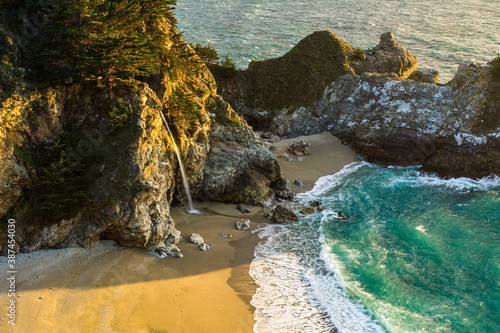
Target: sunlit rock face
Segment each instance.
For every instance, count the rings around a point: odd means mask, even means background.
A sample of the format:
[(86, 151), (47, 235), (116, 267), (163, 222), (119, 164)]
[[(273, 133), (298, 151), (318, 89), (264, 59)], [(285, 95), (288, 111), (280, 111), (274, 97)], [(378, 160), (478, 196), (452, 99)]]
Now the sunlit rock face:
[[(499, 152), (500, 124), (498, 120), (500, 100), (498, 83), (493, 81), (487, 67), (474, 65), (460, 66), (455, 78), (446, 85), (436, 83), (440, 72), (434, 70), (416, 71), (418, 63), (415, 57), (397, 43), (392, 33), (384, 33), (376, 47), (353, 59), (354, 49), (342, 46), (350, 68), (341, 76), (331, 76), (328, 84), (321, 88), (320, 94), (312, 101), (298, 105), (284, 105), (278, 110), (265, 109), (258, 101), (251, 102), (259, 107), (252, 107), (247, 101), (254, 96), (247, 93), (249, 88), (245, 88), (245, 83), (268, 77), (272, 73), (282, 81), (286, 81), (286, 71), (280, 71), (278, 67), (269, 68), (265, 74), (254, 72), (251, 65), (232, 79), (222, 81), (219, 92), (230, 101), (234, 101), (233, 108), (263, 131), (270, 131), (281, 137), (292, 137), (314, 134), (329, 130), (366, 160), (385, 165), (423, 165), (423, 170), (436, 173), (445, 177), (466, 176), (475, 178), (487, 176), (492, 173), (499, 174), (500, 166)], [(305, 58), (320, 58), (318, 52), (327, 58), (331, 51), (327, 49), (309, 48), (301, 55)], [(329, 34), (317, 34), (313, 40), (310, 35), (305, 40), (317, 42), (332, 39)], [(289, 90), (285, 92), (294, 101), (295, 91)], [(345, 63), (338, 62), (339, 68), (344, 68)]]
[[(15, 219), (17, 223), (16, 236), (17, 251), (29, 252), (39, 249), (76, 246), (93, 247), (103, 238), (114, 240), (123, 246), (148, 247), (163, 243), (168, 237), (176, 233), (175, 224), (170, 215), (171, 204), (184, 205), (185, 193), (173, 142), (161, 118), (162, 111), (169, 124), (187, 172), (187, 179), (194, 197), (231, 202), (249, 202), (257, 204), (269, 204), (274, 195), (271, 183), (281, 178), (279, 165), (242, 118), (236, 114), (216, 93), (216, 85), (212, 74), (194, 52), (179, 39), (170, 45), (185, 50), (184, 64), (176, 70), (117, 84), (109, 89), (69, 82), (44, 88), (31, 88), (28, 82), (2, 103), (0, 118), (0, 220)], [(0, 249), (3, 254), (6, 249), (6, 237), (1, 237)]]

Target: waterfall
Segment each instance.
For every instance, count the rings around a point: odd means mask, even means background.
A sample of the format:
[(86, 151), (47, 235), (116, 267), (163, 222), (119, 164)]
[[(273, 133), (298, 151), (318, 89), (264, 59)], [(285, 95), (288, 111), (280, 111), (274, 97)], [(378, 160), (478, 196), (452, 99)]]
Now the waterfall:
[(174, 147), (178, 160), (181, 171), (183, 182), (184, 188), (185, 190), (188, 203), (188, 208), (187, 212), (190, 213), (197, 213), (197, 212), (194, 208), (192, 201), (191, 195), (190, 194), (190, 190), (185, 169), (181, 159), (181, 156), (178, 148), (176, 144), (172, 133), (167, 122), (165, 117), (163, 113), (164, 112), (160, 110), (160, 114), (163, 121), (167, 129)]

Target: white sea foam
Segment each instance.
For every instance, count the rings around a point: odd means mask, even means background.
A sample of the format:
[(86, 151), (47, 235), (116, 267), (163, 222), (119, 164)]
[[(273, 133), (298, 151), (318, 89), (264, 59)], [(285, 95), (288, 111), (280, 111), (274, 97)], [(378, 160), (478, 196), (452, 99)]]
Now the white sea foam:
[[(359, 303), (349, 298), (339, 270), (324, 244), (319, 231), (319, 223), (308, 222), (285, 225), (268, 225), (260, 228), (258, 232), (261, 241), (255, 250), (255, 258), (251, 265), (250, 274), (259, 286), (250, 303), (256, 308), (254, 316), (256, 322), (254, 332), (331, 332), (336, 328), (338, 332), (344, 333), (365, 332), (386, 332)], [(330, 210), (325, 214), (333, 214)]]
[(500, 187), (500, 177), (494, 175), (480, 179), (473, 179), (464, 177), (445, 179), (439, 177), (435, 175), (428, 174), (420, 175), (418, 169), (410, 169), (409, 171), (410, 175), (404, 174), (393, 178), (390, 184), (394, 185), (399, 184), (410, 184), (414, 186), (441, 186), (460, 191), (483, 191), (498, 190)]
[(364, 162), (354, 162), (346, 166), (340, 171), (333, 175), (329, 175), (319, 178), (314, 187), (309, 192), (297, 194), (297, 198), (302, 199), (309, 197), (315, 197), (323, 195), (328, 191), (335, 187), (339, 185), (344, 178), (350, 174), (356, 171), (360, 168), (366, 165), (369, 165), (369, 163), (362, 161)]

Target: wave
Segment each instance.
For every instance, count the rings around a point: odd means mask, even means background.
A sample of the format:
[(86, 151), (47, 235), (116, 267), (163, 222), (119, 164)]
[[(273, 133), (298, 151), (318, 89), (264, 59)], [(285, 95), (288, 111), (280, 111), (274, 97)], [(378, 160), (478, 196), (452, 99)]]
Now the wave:
[(256, 323), (254, 327), (254, 332), (328, 332), (337, 331), (343, 333), (366, 332), (385, 332), (381, 325), (355, 300), (349, 298), (345, 285), (333, 261), (328, 261), (328, 257), (322, 249), (318, 224), (308, 223), (298, 223), (286, 225), (271, 225), (261, 226), (258, 230), (259, 236), (262, 240), (255, 250), (255, 258), (251, 265), (250, 274), (259, 287), (252, 299), (251, 304), (257, 309), (254, 316)]

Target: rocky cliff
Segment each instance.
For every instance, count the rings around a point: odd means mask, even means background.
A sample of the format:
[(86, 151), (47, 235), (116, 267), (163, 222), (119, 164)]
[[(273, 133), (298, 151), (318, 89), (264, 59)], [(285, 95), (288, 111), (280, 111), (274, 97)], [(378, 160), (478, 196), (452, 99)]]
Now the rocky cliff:
[[(500, 136), (498, 83), (493, 80), (489, 68), (476, 65), (460, 66), (454, 79), (446, 85), (436, 83), (439, 73), (433, 70), (415, 71), (418, 63), (415, 57), (396, 42), (392, 33), (382, 34), (378, 47), (362, 52), (354, 49), (329, 32), (324, 31), (312, 34), (283, 57), (275, 60), (262, 62), (261, 67), (267, 67), (265, 76), (254, 71), (253, 64), (230, 79), (220, 79), (219, 91), (240, 113), (260, 130), (271, 131), (282, 137), (292, 137), (329, 130), (368, 161), (385, 165), (423, 165), (423, 170), (436, 173), (445, 177), (463, 176), (476, 178), (500, 173)], [(303, 76), (307, 87), (299, 92), (290, 88), (284, 88), (279, 92), (294, 102), (297, 95), (315, 96), (313, 100), (301, 100), (290, 105), (284, 102), (272, 108), (261, 101), (252, 101), (253, 95), (245, 85), (265, 78), (271, 72), (280, 87), (287, 87), (287, 82), (300, 82)], [(308, 65), (309, 58), (337, 66), (336, 75), (316, 75), (317, 70)], [(277, 61), (293, 63), (307, 73), (296, 71), (294, 80), (286, 79), (294, 75), (273, 65)], [(310, 41), (327, 47), (301, 47), (305, 41)], [(252, 92), (260, 86), (251, 84)], [(315, 82), (314, 87), (306, 82)], [(308, 89), (317, 90), (311, 93)]]
[(22, 78), (18, 81), (14, 92), (2, 102), (0, 117), (0, 212), (1, 230), (0, 251), (6, 251), (5, 225), (8, 219), (16, 219), (16, 250), (27, 252), (39, 249), (75, 246), (93, 247), (101, 238), (112, 239), (123, 245), (141, 247), (159, 244), (175, 234), (175, 223), (170, 216), (170, 204), (182, 204), (186, 198), (172, 140), (162, 121), (161, 112), (169, 123), (187, 171), (189, 183), (194, 197), (238, 203), (268, 204), (275, 195), (272, 185), (282, 178), (278, 163), (242, 118), (217, 94), (215, 81), (203, 62), (178, 35), (174, 28), (163, 22), (163, 28), (171, 37), (166, 44), (176, 57), (176, 66), (166, 71), (129, 80), (115, 81), (113, 85), (104, 85), (93, 82), (70, 82), (39, 85)]

